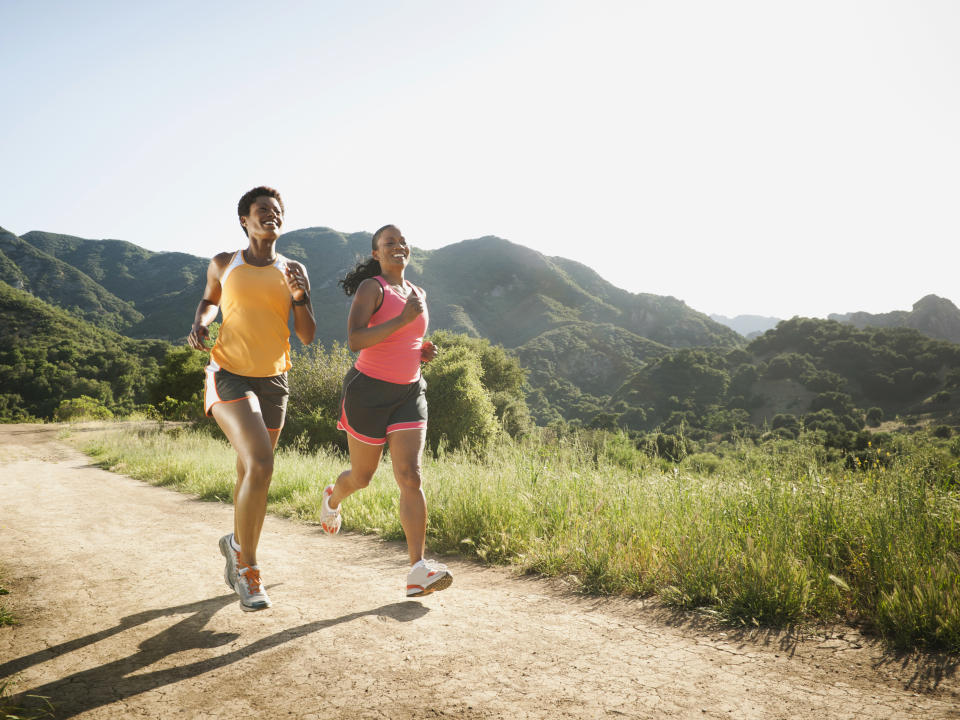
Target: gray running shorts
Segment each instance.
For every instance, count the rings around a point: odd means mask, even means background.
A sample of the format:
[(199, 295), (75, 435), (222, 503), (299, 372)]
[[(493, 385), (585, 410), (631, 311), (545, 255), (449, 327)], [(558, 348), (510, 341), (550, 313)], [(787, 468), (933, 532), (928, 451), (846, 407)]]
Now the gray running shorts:
[(373, 445), (383, 445), (388, 434), (399, 430), (416, 429), (425, 429), (427, 425), (426, 381), (421, 377), (418, 381), (408, 384), (391, 383), (367, 376), (352, 367), (345, 375), (341, 397), (341, 413), (337, 427), (359, 441)]
[(233, 374), (211, 361), (205, 368), (205, 414), (210, 417), (213, 404), (235, 402), (253, 397), (258, 403), (267, 430), (278, 430), (283, 427), (289, 393), (289, 388), (286, 373), (270, 377), (250, 377)]

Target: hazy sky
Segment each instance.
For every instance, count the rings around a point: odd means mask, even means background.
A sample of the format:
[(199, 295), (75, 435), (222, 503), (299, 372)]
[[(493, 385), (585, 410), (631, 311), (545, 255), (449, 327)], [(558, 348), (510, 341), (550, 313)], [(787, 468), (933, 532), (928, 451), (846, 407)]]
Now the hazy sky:
[(960, 2), (807, 0), (746, 2), (459, 0), (307, 2), (130, 2), (0, 0), (0, 225), (17, 234), (39, 229), (91, 238), (120, 238), (154, 250), (176, 250), (204, 256), (245, 244), (235, 216), (236, 200), (248, 188), (265, 183), (279, 188), (287, 206), (286, 231), (320, 225), (351, 233), (395, 222), (415, 247), (432, 248), (494, 234), (545, 253), (578, 260), (626, 290), (674, 296), (705, 313), (824, 316), (832, 312), (905, 310), (929, 292), (959, 301), (960, 222)]

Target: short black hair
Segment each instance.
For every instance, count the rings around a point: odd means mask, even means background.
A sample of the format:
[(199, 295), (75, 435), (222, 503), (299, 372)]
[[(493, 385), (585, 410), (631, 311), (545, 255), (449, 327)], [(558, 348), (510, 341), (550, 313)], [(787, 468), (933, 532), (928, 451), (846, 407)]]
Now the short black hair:
[[(266, 186), (259, 186), (250, 190), (243, 195), (238, 203), (237, 211), (238, 213), (238, 218), (249, 216), (251, 206), (258, 196), (267, 196), (276, 199), (283, 215), (285, 210), (283, 202), (279, 192), (274, 188)], [(241, 220), (241, 226), (246, 236), (247, 231)]]

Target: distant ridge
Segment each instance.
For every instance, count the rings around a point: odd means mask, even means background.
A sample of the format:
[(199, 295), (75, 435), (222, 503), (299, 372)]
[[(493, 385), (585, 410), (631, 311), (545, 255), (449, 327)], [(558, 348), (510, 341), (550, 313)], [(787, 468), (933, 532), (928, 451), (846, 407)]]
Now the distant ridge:
[(944, 340), (955, 343), (960, 343), (960, 309), (949, 299), (930, 294), (915, 302), (911, 311), (896, 311), (880, 314), (872, 314), (864, 312), (856, 312), (844, 314), (830, 314), (828, 319), (850, 324), (862, 329), (868, 327), (893, 328), (901, 327), (914, 329), (933, 339)]
[(744, 337), (751, 338), (766, 331), (774, 328), (781, 320), (780, 318), (755, 315), (740, 315), (730, 318), (722, 315), (712, 314), (709, 317), (715, 321), (731, 328)]

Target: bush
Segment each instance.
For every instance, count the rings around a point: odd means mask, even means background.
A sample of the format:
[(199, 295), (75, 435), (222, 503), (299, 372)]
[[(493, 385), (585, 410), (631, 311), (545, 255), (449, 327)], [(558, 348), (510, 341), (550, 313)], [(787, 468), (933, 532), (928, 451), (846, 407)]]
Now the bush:
[(168, 396), (161, 402), (157, 406), (159, 415), (163, 420), (172, 421), (178, 421), (197, 420), (201, 419), (204, 415), (202, 402), (198, 393), (189, 399), (182, 400)]
[(641, 444), (641, 449), (653, 456), (658, 457), (674, 462), (679, 462), (690, 453), (692, 446), (689, 440), (681, 435), (657, 432), (644, 440)]
[(166, 355), (155, 382), (151, 385), (150, 392), (151, 401), (158, 407), (168, 399), (183, 401), (190, 401), (199, 396), (203, 389), (204, 379), (204, 369), (209, 359), (209, 354), (187, 347), (170, 349)]
[(488, 339), (472, 337), (439, 329), (428, 338), (436, 345), (442, 355), (461, 347), (478, 358), (481, 368), (480, 381), (494, 406), (496, 416), (505, 432), (515, 438), (529, 434), (534, 427), (525, 393), (526, 371), (515, 357), (509, 354), (502, 346), (491, 344)]
[(482, 372), (479, 358), (466, 347), (447, 348), (424, 368), (429, 415), (427, 446), (436, 455), (442, 446), (449, 450), (466, 449), (482, 455), (497, 434), (497, 423), (494, 406), (480, 379)]
[(870, 407), (866, 414), (866, 424), (871, 427), (878, 427), (883, 420), (884, 416), (883, 410), (878, 407)]
[(332, 445), (343, 450), (347, 447), (345, 434), (336, 427), (340, 412), (340, 400), (343, 377), (353, 364), (354, 356), (345, 345), (334, 342), (328, 353), (320, 343), (312, 344), (293, 354), (291, 368), (288, 374), (290, 393), (287, 419), (283, 439), (285, 446), (296, 441), (311, 449)]
[(712, 475), (719, 469), (722, 463), (721, 459), (712, 453), (708, 452), (703, 452), (690, 455), (683, 460), (683, 466), (697, 474), (706, 475)]
[(77, 398), (63, 400), (54, 412), (54, 419), (59, 422), (75, 422), (85, 420), (102, 420), (114, 418), (112, 411), (95, 399), (88, 396), (84, 395)]
[(943, 439), (948, 439), (952, 436), (953, 432), (951, 427), (946, 425), (939, 425), (932, 430), (932, 436)]

